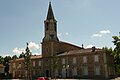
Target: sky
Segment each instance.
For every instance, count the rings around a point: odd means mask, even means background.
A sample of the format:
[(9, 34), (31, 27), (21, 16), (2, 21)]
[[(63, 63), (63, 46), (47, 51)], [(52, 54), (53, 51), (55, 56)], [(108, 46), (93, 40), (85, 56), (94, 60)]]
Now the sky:
[(52, 6), (54, 14), (55, 17), (57, 21), (58, 35), (59, 39), (66, 42), (80, 46), (83, 44), (85, 48), (88, 48), (94, 46), (101, 48), (106, 46), (109, 47), (114, 47), (113, 43), (112, 42), (112, 36), (117, 35), (120, 31), (120, 5), (120, 0), (0, 0), (0, 56), (5, 56), (10, 55), (10, 56), (14, 55), (18, 55), (25, 50), (27, 41), (29, 43), (29, 47), (33, 55), (34, 54), (41, 54), (41, 45), (42, 39), (44, 36), (44, 20), (46, 19), (48, 8), (49, 1), (51, 1)]

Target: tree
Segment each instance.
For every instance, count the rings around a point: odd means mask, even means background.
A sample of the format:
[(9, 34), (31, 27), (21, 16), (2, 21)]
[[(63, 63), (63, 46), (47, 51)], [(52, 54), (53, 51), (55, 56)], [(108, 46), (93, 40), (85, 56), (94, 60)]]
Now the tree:
[(10, 56), (6, 56), (4, 59), (3, 65), (5, 66), (5, 71), (6, 75), (9, 75), (9, 60), (11, 60), (11, 57)]
[[(111, 37), (115, 40), (111, 41), (114, 43), (115, 47), (112, 54), (114, 57), (114, 61), (115, 67), (117, 74), (119, 74), (120, 76), (120, 36), (113, 36)], [(120, 32), (119, 33), (120, 35)]]
[(1, 55), (0, 57), (0, 64), (3, 64), (4, 60), (4, 59)]
[(105, 47), (101, 48), (108, 54), (112, 55), (113, 51), (112, 48)]
[(19, 58), (24, 58), (25, 56), (26, 55), (22, 52), (19, 56)]
[(31, 75), (31, 58), (30, 60), (31, 56), (31, 53), (28, 47), (28, 42), (27, 44), (26, 51), (24, 55), (25, 65), (25, 66), (27, 73), (27, 80), (32, 80)]
[(55, 79), (56, 80), (57, 75), (55, 74), (57, 74), (58, 66), (58, 56), (54, 54), (52, 57), (52, 66), (53, 70), (52, 68), (53, 72), (53, 75), (55, 76), (53, 76)]
[(13, 55), (12, 57), (12, 61), (13, 60), (18, 58), (17, 55)]

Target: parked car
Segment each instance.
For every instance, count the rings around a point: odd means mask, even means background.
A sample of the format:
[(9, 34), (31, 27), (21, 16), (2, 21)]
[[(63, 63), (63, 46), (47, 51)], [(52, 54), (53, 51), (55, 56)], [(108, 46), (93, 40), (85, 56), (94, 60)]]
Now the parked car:
[(47, 77), (38, 77), (37, 80), (49, 80), (49, 78)]

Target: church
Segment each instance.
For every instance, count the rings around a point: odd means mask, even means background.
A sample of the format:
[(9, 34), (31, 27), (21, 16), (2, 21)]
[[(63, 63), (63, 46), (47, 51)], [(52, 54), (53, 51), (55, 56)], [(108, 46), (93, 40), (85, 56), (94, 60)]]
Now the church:
[[(115, 72), (113, 58), (111, 55), (106, 53), (103, 49), (99, 49), (95, 47), (89, 48), (84, 48), (82, 44), (82, 47), (62, 41), (60, 41), (57, 35), (57, 21), (54, 15), (52, 7), (51, 2), (49, 4), (47, 16), (45, 21), (44, 22), (44, 38), (43, 38), (41, 43), (42, 45), (42, 54), (40, 55), (33, 55), (31, 56), (32, 72), (32, 77), (36, 77), (45, 76), (53, 78), (91, 78), (89, 79), (96, 78), (110, 78), (114, 76), (115, 74)], [(10, 62), (10, 71), (9, 71), (13, 78), (25, 78), (26, 76), (26, 71), (24, 65), (24, 58), (18, 58), (20, 59), (12, 60)]]

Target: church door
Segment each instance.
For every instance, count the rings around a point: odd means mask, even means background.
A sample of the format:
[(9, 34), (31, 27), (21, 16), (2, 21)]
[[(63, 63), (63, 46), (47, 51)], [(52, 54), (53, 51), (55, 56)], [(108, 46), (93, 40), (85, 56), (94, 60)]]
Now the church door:
[(49, 70), (46, 70), (46, 77), (49, 77)]
[(62, 78), (66, 78), (66, 69), (64, 67), (62, 70)]

